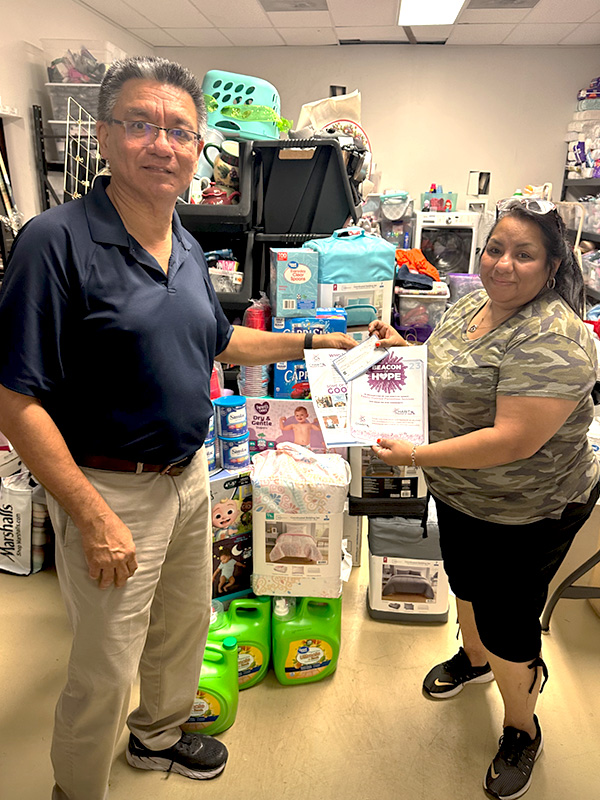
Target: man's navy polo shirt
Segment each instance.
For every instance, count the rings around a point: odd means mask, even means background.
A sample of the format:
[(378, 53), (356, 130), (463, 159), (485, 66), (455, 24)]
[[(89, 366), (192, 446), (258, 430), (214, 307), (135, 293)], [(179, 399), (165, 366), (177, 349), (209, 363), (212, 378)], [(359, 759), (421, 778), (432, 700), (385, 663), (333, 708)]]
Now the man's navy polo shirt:
[(176, 213), (173, 217), (173, 244), (168, 273), (127, 232), (105, 189), (109, 179), (101, 178), (87, 196), (42, 213), (27, 224), (15, 241), (0, 295), (0, 383), (11, 390), (38, 398), (56, 423), (74, 457), (98, 455), (150, 463), (173, 462), (192, 453), (203, 444), (212, 410), (209, 389), (213, 358), (226, 348), (232, 331), (216, 297), (200, 246), (183, 228)]

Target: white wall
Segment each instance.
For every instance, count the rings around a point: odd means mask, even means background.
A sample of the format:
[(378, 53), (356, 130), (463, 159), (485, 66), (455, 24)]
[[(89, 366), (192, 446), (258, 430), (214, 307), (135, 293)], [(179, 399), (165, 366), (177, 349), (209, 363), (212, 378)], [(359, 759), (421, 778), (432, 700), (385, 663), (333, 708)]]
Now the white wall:
[(13, 186), (17, 206), (27, 219), (40, 211), (40, 201), (35, 166), (31, 109), (32, 104), (43, 105), (45, 119), (50, 118), (50, 109), (44, 84), (47, 80), (46, 64), (40, 38), (72, 39), (78, 48), (80, 39), (108, 41), (130, 54), (154, 52), (151, 48), (71, 0), (21, 0), (16, 4), (2, 0), (0, 10), (0, 95), (3, 105), (16, 106), (22, 119), (3, 118)]
[(519, 186), (550, 181), (557, 187), (554, 196), (558, 198), (567, 147), (562, 139), (575, 108), (577, 91), (600, 73), (600, 56), (598, 47), (479, 47), (393, 46), (366, 46), (271, 48), (156, 48), (157, 54), (182, 62), (201, 78), (210, 69), (221, 69), (268, 79), (278, 88), (282, 102), (282, 115), (297, 121), (302, 104), (328, 96), (330, 83), (343, 85), (362, 94), (362, 124), (372, 144), (374, 158), (383, 174), (382, 187), (408, 190), (416, 198), (434, 182), (459, 194), (459, 206), (464, 207), (469, 170), (491, 170), (490, 198), (494, 200), (511, 194)]

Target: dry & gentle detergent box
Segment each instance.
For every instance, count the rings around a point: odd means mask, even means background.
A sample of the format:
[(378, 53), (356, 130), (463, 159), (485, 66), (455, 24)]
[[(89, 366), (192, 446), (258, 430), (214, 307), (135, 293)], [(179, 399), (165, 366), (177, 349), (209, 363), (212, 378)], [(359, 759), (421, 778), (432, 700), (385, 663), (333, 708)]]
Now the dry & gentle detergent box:
[(315, 317), (317, 312), (318, 274), (319, 253), (300, 248), (270, 248), (270, 287), (272, 310), (274, 317)]

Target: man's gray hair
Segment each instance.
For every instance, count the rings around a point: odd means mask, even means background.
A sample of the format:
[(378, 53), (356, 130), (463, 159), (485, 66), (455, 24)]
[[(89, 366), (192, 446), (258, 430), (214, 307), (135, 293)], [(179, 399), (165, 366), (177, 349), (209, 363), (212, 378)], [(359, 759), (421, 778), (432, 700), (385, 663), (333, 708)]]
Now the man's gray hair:
[(197, 112), (198, 120), (198, 131), (201, 135), (205, 133), (207, 117), (202, 88), (193, 74), (186, 68), (177, 63), (156, 56), (135, 56), (113, 62), (107, 71), (102, 81), (99, 94), (97, 119), (108, 123), (112, 119), (114, 107), (125, 82), (131, 79), (141, 79), (154, 81), (181, 89), (189, 94), (193, 101)]

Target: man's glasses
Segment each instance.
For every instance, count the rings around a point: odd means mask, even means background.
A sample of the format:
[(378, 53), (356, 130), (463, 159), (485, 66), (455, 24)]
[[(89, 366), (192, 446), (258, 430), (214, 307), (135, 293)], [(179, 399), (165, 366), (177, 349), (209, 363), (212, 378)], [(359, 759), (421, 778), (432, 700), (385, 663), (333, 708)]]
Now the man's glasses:
[(498, 201), (496, 205), (497, 215), (504, 213), (516, 208), (523, 207), (534, 213), (543, 215), (557, 210), (555, 205), (552, 201), (527, 197), (511, 197), (506, 199)]
[(150, 146), (156, 141), (159, 135), (160, 131), (165, 131), (168, 142), (175, 149), (189, 149), (202, 139), (199, 134), (189, 130), (180, 128), (168, 128), (142, 121), (125, 121), (112, 118), (109, 122), (124, 126), (127, 139), (135, 142), (143, 146)]

